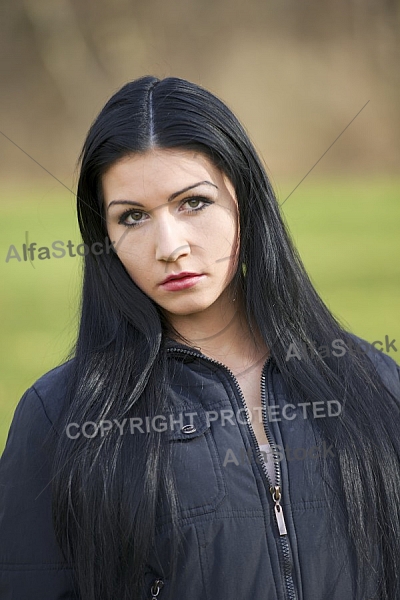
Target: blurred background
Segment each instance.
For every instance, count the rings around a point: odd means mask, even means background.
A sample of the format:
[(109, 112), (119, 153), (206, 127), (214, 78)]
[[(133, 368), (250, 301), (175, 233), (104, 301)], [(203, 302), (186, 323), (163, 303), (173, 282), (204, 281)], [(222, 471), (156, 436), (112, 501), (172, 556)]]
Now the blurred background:
[(80, 242), (75, 213), (76, 163), (87, 129), (108, 98), (127, 81), (146, 74), (183, 77), (208, 88), (228, 104), (239, 117), (264, 160), (287, 223), (318, 292), (344, 327), (369, 341), (382, 340), (384, 351), (400, 364), (399, 283), (400, 223), (400, 1), (394, 0), (281, 0), (272, 3), (266, 0), (112, 0), (2, 0), (0, 24), (0, 64), (2, 76), (0, 92), (0, 246), (1, 308), (0, 453), (4, 446), (13, 413), (21, 395), (40, 375), (62, 362), (76, 334), (82, 258), (68, 255), (60, 259), (24, 261), (21, 247), (26, 241), (49, 247), (55, 240), (76, 245)]

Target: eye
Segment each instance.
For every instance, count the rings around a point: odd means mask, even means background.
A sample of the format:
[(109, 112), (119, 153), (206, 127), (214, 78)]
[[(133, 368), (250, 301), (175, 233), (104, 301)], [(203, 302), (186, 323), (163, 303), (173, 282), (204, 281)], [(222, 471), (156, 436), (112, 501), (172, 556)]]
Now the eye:
[(182, 202), (181, 206), (185, 206), (185, 205), (189, 208), (188, 213), (201, 211), (209, 205), (214, 203), (213, 202), (203, 197), (194, 196), (189, 198), (188, 198)]
[(131, 210), (124, 212), (120, 217), (118, 223), (123, 225), (132, 227), (143, 222), (142, 218), (144, 214), (142, 211), (136, 210)]
[[(180, 202), (179, 210), (181, 209), (189, 215), (196, 213), (204, 209), (208, 206), (214, 203), (214, 202), (206, 198), (197, 196), (187, 198)], [(140, 225), (147, 220), (145, 212), (137, 209), (131, 209), (124, 212), (118, 219), (118, 223), (127, 227), (135, 227)]]
[(190, 208), (197, 208), (199, 204), (202, 201), (198, 198), (192, 198), (188, 200), (186, 202)]

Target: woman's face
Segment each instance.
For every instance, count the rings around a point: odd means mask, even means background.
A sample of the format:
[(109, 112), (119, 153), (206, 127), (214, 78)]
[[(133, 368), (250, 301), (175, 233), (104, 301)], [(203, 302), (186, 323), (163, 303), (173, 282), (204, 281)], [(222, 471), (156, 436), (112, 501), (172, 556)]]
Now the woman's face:
[(236, 197), (233, 186), (226, 176), (203, 154), (191, 150), (165, 149), (155, 149), (142, 154), (126, 156), (110, 167), (102, 179), (108, 235), (133, 282), (168, 314), (185, 316), (202, 311), (219, 302), (222, 310), (228, 287), (237, 268), (238, 236), (238, 214)]

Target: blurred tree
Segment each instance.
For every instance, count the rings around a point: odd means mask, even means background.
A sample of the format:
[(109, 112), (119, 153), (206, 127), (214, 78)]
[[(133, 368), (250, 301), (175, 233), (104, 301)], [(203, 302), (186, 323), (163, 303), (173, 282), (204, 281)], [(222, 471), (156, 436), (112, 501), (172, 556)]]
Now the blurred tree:
[[(362, 145), (377, 169), (393, 170), (399, 157), (400, 121), (397, 107), (400, 99), (400, 0), (284, 0), (274, 3), (261, 0), (185, 0), (112, 0), (3, 0), (0, 24), (0, 65), (2, 76), (0, 111), (0, 129), (50, 170), (65, 174), (71, 173), (87, 127), (110, 94), (126, 81), (147, 73), (187, 77), (212, 88), (229, 101), (238, 82), (238, 99), (246, 86), (246, 102), (240, 112), (242, 120), (250, 119), (262, 103), (273, 113), (285, 109), (281, 99), (291, 90), (293, 117), (300, 129), (292, 142), (293, 154), (303, 170), (308, 162), (308, 157), (303, 161), (298, 139), (316, 140), (313, 155), (333, 140), (330, 128), (321, 127), (320, 118), (327, 123), (338, 121), (337, 129), (370, 98), (370, 92), (375, 94), (377, 113), (369, 112), (372, 131), (381, 131), (382, 139), (377, 152), (372, 141), (360, 137), (354, 128), (345, 135)], [(3, 138), (0, 145), (0, 173), (5, 176), (24, 170), (27, 176), (39, 175), (39, 168)], [(279, 131), (270, 126), (267, 138), (257, 139), (259, 146), (270, 145), (277, 153), (277, 163), (295, 167), (283, 149), (280, 156)], [(303, 100), (306, 73), (318, 86), (327, 87), (321, 71), (328, 68), (332, 75), (329, 88), (315, 93), (309, 109)], [(238, 64), (237, 52), (247, 56), (246, 68), (235, 73), (229, 67)], [(348, 110), (336, 113), (338, 85)], [(340, 169), (348, 164), (348, 157), (331, 156)], [(363, 166), (363, 156), (354, 154), (351, 167)], [(281, 96), (270, 92), (273, 88), (281, 90)], [(265, 72), (259, 72), (259, 64), (265, 64)], [(349, 63), (357, 78), (349, 75)], [(314, 124), (316, 103), (318, 118)]]

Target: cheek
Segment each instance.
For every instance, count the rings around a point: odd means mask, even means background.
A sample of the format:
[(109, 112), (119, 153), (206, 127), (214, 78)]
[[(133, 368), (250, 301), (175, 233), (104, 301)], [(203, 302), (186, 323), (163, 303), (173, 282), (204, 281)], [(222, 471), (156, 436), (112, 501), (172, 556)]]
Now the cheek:
[(150, 268), (148, 256), (148, 251), (145, 244), (134, 243), (134, 239), (130, 230), (124, 230), (122, 233), (118, 232), (115, 237), (116, 241), (115, 248), (119, 259), (134, 282), (141, 288), (149, 278)]
[(151, 276), (151, 270), (148, 268), (146, 268), (146, 264), (142, 261), (124, 260), (120, 257), (121, 261), (123, 264), (127, 272), (132, 280), (140, 289), (146, 293), (153, 287), (153, 280)]
[(212, 241), (213, 245), (223, 244), (224, 247), (230, 246), (230, 247), (234, 246), (238, 236), (238, 224), (236, 211), (231, 208), (219, 207), (219, 210), (214, 213), (212, 218), (205, 224), (205, 229), (207, 237)]
[(217, 221), (216, 226), (210, 234), (209, 256), (214, 266), (214, 272), (226, 282), (231, 280), (237, 268), (239, 244), (236, 222), (231, 218), (224, 221), (226, 222)]
[(138, 239), (135, 235), (135, 231), (131, 228), (122, 226), (115, 223), (107, 223), (107, 229), (109, 238), (114, 241), (114, 245), (117, 254), (123, 264), (125, 265), (131, 262), (138, 260), (139, 246), (143, 245), (143, 239), (140, 244), (137, 243)]
[(221, 220), (215, 224), (215, 234), (213, 238), (213, 244), (220, 252), (223, 251), (226, 256), (231, 256), (233, 259), (239, 245), (238, 228), (237, 222), (231, 213), (226, 215), (224, 220)]

